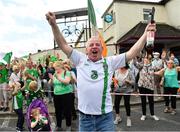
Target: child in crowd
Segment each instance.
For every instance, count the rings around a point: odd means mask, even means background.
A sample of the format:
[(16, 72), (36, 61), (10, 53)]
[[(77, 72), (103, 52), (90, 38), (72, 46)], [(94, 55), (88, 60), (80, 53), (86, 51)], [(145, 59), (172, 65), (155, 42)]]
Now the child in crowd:
[(23, 83), (23, 82), (17, 82), (12, 85), (13, 90), (12, 88), (13, 103), (13, 108), (15, 112), (18, 116), (18, 122), (17, 120), (16, 130), (18, 131), (22, 131), (23, 129), (24, 120), (23, 109), (23, 99), (24, 99), (21, 89), (22, 89), (24, 84)]
[(39, 98), (43, 98), (43, 92), (39, 87), (38, 89), (38, 85), (37, 81), (31, 81), (29, 84), (29, 90), (26, 91), (27, 103), (28, 107), (30, 103), (35, 99)]
[(41, 108), (39, 107), (32, 109), (31, 114), (31, 118), (32, 116), (31, 121), (31, 127), (33, 131), (50, 131), (50, 127), (47, 117), (45, 117), (45, 116), (41, 114)]

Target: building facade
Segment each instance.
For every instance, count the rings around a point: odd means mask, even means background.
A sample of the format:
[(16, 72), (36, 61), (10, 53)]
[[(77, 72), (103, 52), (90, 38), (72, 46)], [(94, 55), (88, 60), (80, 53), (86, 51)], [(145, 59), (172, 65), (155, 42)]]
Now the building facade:
[[(103, 32), (105, 40), (107, 44), (114, 45), (117, 53), (119, 53), (119, 48), (121, 48), (119, 41), (124, 35), (125, 35), (139, 23), (147, 23), (147, 22), (149, 11), (151, 11), (152, 7), (155, 7), (156, 11), (155, 12), (155, 21), (161, 25), (162, 24), (166, 24), (175, 28), (175, 29), (172, 30), (180, 29), (180, 16), (180, 12), (178, 12), (178, 10), (180, 6), (180, 0), (163, 0), (157, 3), (151, 2), (134, 1), (120, 0), (113, 0), (113, 1), (107, 9), (102, 16), (103, 22)], [(164, 40), (165, 42), (167, 38), (174, 38), (177, 40), (175, 41), (168, 41), (168, 43), (164, 45), (165, 48), (170, 49), (176, 47), (180, 45), (180, 36), (176, 37), (177, 35), (173, 36), (165, 35), (167, 36), (161, 36), (161, 38), (164, 37), (163, 41), (161, 39), (161, 44)], [(107, 23), (109, 22), (104, 21), (104, 19), (108, 13), (109, 14), (113, 17), (112, 22)], [(174, 31), (179, 33), (180, 30), (179, 31), (177, 30), (178, 31)]]
[[(153, 2), (149, 2), (121, 0), (113, 0), (113, 1), (102, 15), (103, 25), (102, 33), (108, 49), (108, 56), (115, 55), (113, 54), (118, 54), (122, 51), (118, 50), (121, 49), (121, 39), (130, 31), (136, 26), (140, 23), (147, 24), (148, 15), (150, 10), (154, 7), (155, 7), (155, 21), (160, 24), (160, 27), (162, 27), (166, 28), (166, 30), (174, 30), (174, 32), (168, 32), (170, 33), (164, 36), (159, 35), (161, 36), (158, 38), (162, 38), (154, 45), (159, 45), (161, 46), (157, 48), (162, 48), (164, 47), (168, 49), (173, 50), (177, 53), (179, 48), (180, 48), (180, 13), (178, 10), (180, 7), (180, 0), (163, 0), (157, 3)], [(39, 53), (31, 55), (33, 60), (36, 61), (40, 58), (44, 57), (48, 54), (55, 55), (58, 53), (60, 54), (62, 59), (66, 58), (65, 54), (60, 50), (56, 49), (57, 50), (51, 50), (43, 51)], [(74, 48), (75, 48), (85, 53), (85, 42), (81, 44), (77, 41)], [(139, 37), (140, 36), (135, 36), (136, 39), (134, 40), (129, 44), (129, 42), (125, 42), (124, 45), (126, 45), (126, 44), (130, 47), (136, 42)], [(84, 31), (79, 39), (81, 39), (85, 37), (90, 35)], [(111, 16), (110, 20), (105, 20), (106, 16)], [(174, 34), (174, 36), (169, 36), (169, 34)], [(176, 55), (180, 58), (180, 53)], [(165, 30), (163, 29), (159, 28), (161, 30)], [(168, 24), (167, 28), (166, 27)], [(171, 26), (173, 27), (168, 27)], [(140, 29), (143, 30), (145, 29)], [(173, 41), (171, 40), (174, 39)]]

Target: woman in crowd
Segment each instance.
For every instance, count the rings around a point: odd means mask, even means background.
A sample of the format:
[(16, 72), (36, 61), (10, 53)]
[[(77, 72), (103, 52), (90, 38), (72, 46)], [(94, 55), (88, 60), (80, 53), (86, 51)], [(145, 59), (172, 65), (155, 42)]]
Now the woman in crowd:
[(12, 92), (13, 100), (12, 105), (13, 109), (17, 115), (18, 117), (18, 119), (16, 125), (16, 130), (18, 131), (22, 131), (23, 129), (24, 120), (23, 107), (23, 103), (24, 97), (22, 93), (23, 89), (23, 85), (24, 85), (22, 81), (21, 82), (21, 77), (20, 68), (16, 65), (14, 65), (13, 68), (13, 72), (10, 77), (9, 80), (9, 85), (11, 89), (12, 87)]
[(71, 74), (70, 72), (65, 70), (62, 62), (58, 61), (54, 63), (55, 72), (54, 75), (50, 74), (49, 75), (50, 78), (52, 83), (53, 83), (54, 89), (54, 100), (55, 112), (56, 116), (57, 126), (56, 130), (58, 131), (62, 130), (62, 117), (64, 113), (66, 121), (66, 126), (67, 126), (66, 130), (71, 130), (71, 121), (72, 99), (72, 93), (73, 91), (71, 83), (70, 85), (71, 78)]
[(76, 90), (77, 81), (76, 76), (74, 72), (75, 71), (72, 71), (71, 63), (69, 59), (65, 60), (64, 59), (63, 64), (65, 69), (69, 71), (70, 71), (71, 75), (71, 79), (70, 84), (71, 84), (73, 89), (72, 98), (72, 119), (75, 120), (77, 119), (77, 116), (75, 106), (75, 100), (76, 102), (75, 98), (75, 94), (77, 89)]
[[(154, 94), (154, 77), (153, 72), (154, 74), (154, 68), (152, 67), (151, 60), (149, 57), (145, 57), (143, 60), (143, 63), (135, 63), (136, 66), (139, 67), (140, 70), (139, 77), (138, 85), (140, 94)], [(141, 96), (142, 107), (142, 111), (143, 115), (142, 114), (141, 120), (145, 120), (146, 118), (146, 96), (148, 99), (149, 105), (151, 117), (155, 120), (159, 120), (159, 119), (154, 113), (154, 97), (152, 96), (148, 96), (145, 95)]]
[[(179, 87), (178, 81), (177, 76), (178, 78), (178, 72), (180, 72), (180, 66), (175, 67), (174, 62), (173, 60), (169, 60), (167, 63), (167, 68), (162, 69), (154, 74), (159, 75), (163, 76), (164, 80), (164, 94), (168, 94), (177, 95), (177, 91)], [(170, 113), (174, 115), (176, 114), (176, 96), (171, 96), (171, 98), (170, 100), (170, 96), (166, 96), (164, 97), (165, 99), (165, 107), (164, 112), (166, 113)], [(169, 106), (169, 102), (171, 101), (171, 109)]]
[[(115, 80), (117, 80), (117, 83), (115, 83), (115, 93), (131, 93), (133, 91), (132, 87), (135, 81), (133, 76), (130, 70), (129, 71), (129, 67), (127, 63), (126, 66), (119, 69), (115, 72)], [(117, 124), (122, 120), (120, 116), (119, 109), (120, 103), (122, 96), (124, 97), (124, 104), (126, 109), (127, 121), (127, 126), (131, 126), (130, 111), (130, 95), (119, 95), (115, 95), (115, 100), (114, 105), (115, 103), (116, 118), (114, 122), (114, 124)]]

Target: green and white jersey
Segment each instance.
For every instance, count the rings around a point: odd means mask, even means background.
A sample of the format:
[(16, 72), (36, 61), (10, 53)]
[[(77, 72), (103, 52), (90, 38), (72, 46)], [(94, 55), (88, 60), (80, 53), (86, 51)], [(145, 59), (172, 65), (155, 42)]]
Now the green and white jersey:
[(26, 90), (25, 89), (26, 94), (29, 94), (27, 101), (26, 99), (27, 103), (27, 106), (29, 106), (32, 101), (36, 99), (42, 99), (44, 97), (43, 90), (39, 87), (36, 91)]
[[(78, 109), (82, 112), (86, 114), (99, 115), (111, 112), (112, 110), (112, 100), (111, 96), (110, 91), (111, 90), (110, 85), (112, 81), (112, 78), (114, 71), (121, 67), (124, 67), (126, 62), (125, 61), (125, 53), (124, 53), (120, 55), (108, 57), (106, 59), (102, 58), (102, 59), (96, 62), (91, 62), (86, 55), (76, 50), (73, 50), (71, 55), (70, 58), (75, 65), (77, 70), (77, 84), (78, 104)], [(106, 68), (107, 72), (104, 72)], [(107, 79), (104, 78), (108, 77), (107, 78)]]
[(18, 109), (22, 108), (23, 104), (23, 100), (24, 98), (21, 91), (18, 91), (17, 96), (16, 94), (13, 98), (13, 109)]

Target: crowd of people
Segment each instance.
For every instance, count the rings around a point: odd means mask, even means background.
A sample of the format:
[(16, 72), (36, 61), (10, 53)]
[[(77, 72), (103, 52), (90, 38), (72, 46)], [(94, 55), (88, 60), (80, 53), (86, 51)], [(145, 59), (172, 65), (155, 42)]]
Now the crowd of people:
[[(67, 126), (71, 127), (72, 114), (74, 119), (78, 118), (77, 117), (74, 106), (74, 99), (75, 97), (74, 92), (76, 84), (76, 76), (72, 69), (73, 69), (71, 65), (69, 60), (63, 60), (65, 61), (60, 60), (53, 62), (49, 61), (47, 66), (42, 64), (35, 65), (30, 58), (28, 61), (24, 62), (13, 61), (13, 62), (8, 68), (6, 64), (0, 63), (0, 68), (1, 80), (0, 85), (1, 93), (0, 98), (1, 103), (0, 110), (4, 112), (13, 110), (18, 116), (17, 126), (17, 130), (21, 131), (23, 130), (24, 118), (23, 110), (24, 110), (31, 104), (33, 100), (37, 99), (41, 99), (48, 104), (49, 103), (54, 103), (56, 118), (58, 127), (61, 128), (61, 123), (64, 116), (65, 116)], [(32, 123), (33, 128), (35, 127), (34, 123)], [(10, 101), (13, 104), (9, 104)], [(32, 110), (32, 116), (34, 113)], [(32, 121), (35, 122), (34, 118)]]
[[(154, 104), (154, 93), (160, 94), (170, 94), (177, 95), (177, 91), (179, 87), (177, 76), (180, 69), (178, 60), (172, 52), (169, 56), (164, 49), (161, 54), (155, 51), (153, 54), (140, 54), (144, 47), (148, 31), (156, 31), (156, 27), (155, 23), (147, 25), (143, 35), (140, 38), (128, 52), (114, 56), (102, 57), (102, 53), (103, 49), (98, 36), (93, 36), (87, 41), (86, 48), (86, 55), (69, 46), (62, 35), (56, 23), (55, 13), (47, 12), (46, 17), (52, 29), (55, 40), (60, 48), (70, 59), (64, 60), (64, 61), (60, 59), (52, 62), (50, 60), (45, 64), (34, 64), (31, 59), (23, 63), (15, 61), (10, 65), (5, 65), (0, 62), (0, 111), (8, 111), (10, 108), (9, 99), (12, 99), (12, 108), (18, 116), (17, 127), (18, 132), (23, 130), (24, 118), (23, 110), (25, 105), (29, 106), (35, 99), (41, 99), (47, 103), (54, 103), (56, 122), (56, 131), (62, 131), (62, 121), (64, 117), (66, 121), (66, 130), (70, 132), (72, 118), (73, 116), (75, 120), (77, 116), (74, 104), (75, 98), (75, 94), (77, 93), (79, 119), (79, 131), (115, 131), (115, 126), (122, 121), (120, 110), (120, 104), (122, 96), (124, 97), (124, 104), (126, 109), (127, 121), (127, 125), (129, 128), (132, 124), (130, 116), (131, 116), (130, 100), (131, 93), (140, 93), (142, 108), (142, 115), (140, 120), (146, 120), (146, 97), (148, 98), (150, 113), (153, 119), (157, 121), (159, 117), (155, 115)], [(34, 129), (50, 131), (51, 129), (48, 125), (48, 118), (41, 114), (41, 109), (39, 107), (31, 111), (31, 123), (30, 128)], [(167, 113), (176, 114), (176, 96), (165, 96), (165, 107), (164, 112)], [(115, 92), (114, 105), (116, 115), (114, 120), (111, 92)], [(159, 98), (162, 99), (161, 95)], [(171, 106), (169, 105), (171, 101)]]
[[(163, 50), (161, 55), (161, 57), (159, 52), (153, 52), (153, 54), (147, 54), (138, 56), (135, 58), (124, 67), (121, 68), (116, 71), (113, 79), (114, 85), (115, 98), (114, 105), (115, 107), (116, 117), (113, 124), (117, 124), (122, 121), (122, 120), (120, 116), (119, 107), (122, 96), (124, 96), (124, 104), (126, 109), (127, 119), (127, 126), (131, 126), (130, 111), (130, 99), (131, 93), (140, 93), (141, 102), (142, 108), (142, 115), (140, 119), (141, 120), (145, 120), (146, 118), (146, 96), (148, 99), (149, 107), (151, 116), (155, 121), (159, 120), (159, 117), (156, 116), (154, 110), (154, 94), (155, 94), (159, 95), (158, 99), (162, 100), (164, 97), (165, 103), (165, 107), (164, 112), (166, 113), (170, 113), (173, 115), (177, 114), (176, 113), (176, 96), (167, 96), (163, 97), (164, 93), (166, 95), (177, 95), (177, 92), (179, 88), (178, 79), (178, 72), (180, 71), (179, 62), (177, 58), (176, 59), (174, 55), (172, 52), (169, 56), (167, 51)], [(171, 100), (171, 107), (169, 106), (170, 102)]]

